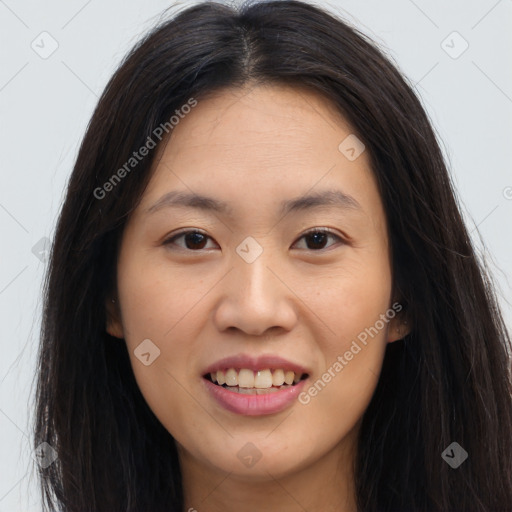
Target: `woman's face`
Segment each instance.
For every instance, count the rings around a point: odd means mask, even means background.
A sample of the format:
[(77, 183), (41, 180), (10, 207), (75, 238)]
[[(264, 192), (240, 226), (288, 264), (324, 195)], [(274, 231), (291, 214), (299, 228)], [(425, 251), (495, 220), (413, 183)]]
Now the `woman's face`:
[[(178, 444), (183, 464), (223, 471), (243, 479), (285, 476), (330, 458), (350, 457), (360, 420), (375, 390), (387, 342), (398, 339), (398, 308), (393, 308), (392, 281), (385, 214), (365, 149), (330, 103), (314, 92), (281, 86), (257, 86), (240, 90), (225, 90), (200, 102), (174, 126), (169, 143), (161, 149), (147, 190), (125, 229), (118, 261), (118, 316), (109, 302), (108, 333), (125, 339), (136, 380), (149, 406)], [(283, 379), (298, 378), (308, 375), (293, 386), (283, 386)], [(230, 387), (209, 381), (210, 372), (219, 381), (227, 380)], [(209, 198), (192, 200), (192, 193)]]

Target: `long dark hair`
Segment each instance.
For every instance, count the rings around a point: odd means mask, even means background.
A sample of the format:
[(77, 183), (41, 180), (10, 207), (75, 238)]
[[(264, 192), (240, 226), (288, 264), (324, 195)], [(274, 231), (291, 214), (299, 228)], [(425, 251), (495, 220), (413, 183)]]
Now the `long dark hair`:
[[(150, 32), (125, 58), (103, 93), (86, 132), (69, 183), (53, 243), (45, 286), (45, 303), (41, 337), (34, 444), (48, 443), (58, 454), (56, 461), (40, 470), (44, 507), (68, 511), (182, 511), (183, 500), (179, 462), (174, 441), (150, 410), (136, 385), (125, 344), (106, 334), (106, 302), (116, 286), (116, 260), (124, 226), (148, 183), (156, 151), (151, 151), (120, 183), (116, 182), (101, 199), (97, 192), (174, 112), (193, 98), (199, 101), (211, 92), (252, 83), (277, 83), (310, 88), (332, 101), (366, 145), (387, 217), (391, 245), (394, 286), (412, 330), (403, 340), (388, 345), (377, 389), (362, 421), (355, 472), (358, 504), (360, 511), (512, 511), (512, 389), (508, 349), (512, 347), (487, 272), (472, 247), (436, 137), (422, 106), (410, 86), (390, 62), (363, 34), (321, 9), (295, 0), (249, 3), (237, 9), (208, 1), (186, 9)], [(468, 459), (455, 470), (440, 455), (454, 441), (468, 453)]]

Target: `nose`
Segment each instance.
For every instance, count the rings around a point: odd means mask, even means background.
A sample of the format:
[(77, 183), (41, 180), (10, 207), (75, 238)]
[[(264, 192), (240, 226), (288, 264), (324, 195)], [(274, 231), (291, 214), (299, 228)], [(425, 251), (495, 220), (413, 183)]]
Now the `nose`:
[(252, 336), (263, 336), (267, 331), (292, 330), (297, 321), (297, 310), (295, 306), (296, 296), (286, 283), (286, 276), (268, 256), (269, 251), (264, 251), (254, 262), (248, 263), (236, 255), (233, 261), (234, 267), (225, 277), (222, 282), (219, 303), (215, 311), (214, 321), (219, 331), (238, 330)]

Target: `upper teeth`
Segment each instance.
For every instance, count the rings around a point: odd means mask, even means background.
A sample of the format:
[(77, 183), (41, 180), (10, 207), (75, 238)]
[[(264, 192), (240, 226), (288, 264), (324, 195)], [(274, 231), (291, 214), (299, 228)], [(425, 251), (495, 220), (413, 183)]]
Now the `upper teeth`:
[(238, 369), (231, 368), (226, 371), (220, 370), (209, 374), (213, 382), (217, 382), (219, 385), (238, 386), (242, 388), (269, 388), (273, 386), (281, 386), (284, 384), (290, 385), (299, 382), (303, 374), (292, 371), (285, 371), (281, 369), (274, 369), (273, 371), (266, 369), (255, 372), (249, 369)]

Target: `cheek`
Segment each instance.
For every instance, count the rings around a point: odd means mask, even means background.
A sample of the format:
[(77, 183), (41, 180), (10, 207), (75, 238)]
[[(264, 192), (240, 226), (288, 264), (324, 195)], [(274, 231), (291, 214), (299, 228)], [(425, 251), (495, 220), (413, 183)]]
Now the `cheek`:
[(329, 328), (329, 335), (318, 339), (323, 356), (323, 368), (318, 369), (320, 373), (306, 390), (301, 403), (310, 408), (311, 418), (320, 415), (322, 411), (329, 411), (329, 417), (334, 421), (333, 427), (353, 424), (364, 412), (376, 387), (385, 351), (387, 331), (390, 319), (394, 314), (386, 316), (390, 304), (391, 286), (391, 275), (387, 262), (377, 257), (368, 258), (363, 257), (345, 261), (344, 268), (333, 277), (332, 285), (314, 294), (314, 301), (310, 305), (312, 310), (316, 311)]
[[(197, 304), (204, 295), (206, 284), (200, 279), (194, 279), (192, 275), (174, 270), (164, 258), (154, 258), (134, 257), (119, 267), (119, 291), (122, 301), (122, 316), (127, 342), (133, 344), (144, 338), (153, 338), (160, 341), (163, 349), (176, 341), (176, 333), (180, 332), (180, 339), (184, 335), (183, 330), (188, 327), (193, 328), (198, 324), (190, 321), (190, 316)], [(175, 343), (179, 348), (182, 344)]]
[[(173, 273), (152, 262), (147, 261), (140, 265), (135, 257), (125, 265), (120, 266), (118, 289), (121, 300), (121, 310), (125, 339), (136, 381), (149, 406), (158, 417), (162, 418), (162, 411), (173, 410), (173, 421), (180, 421), (185, 411), (181, 409), (186, 402), (179, 398), (182, 388), (188, 377), (186, 371), (190, 368), (195, 349), (194, 341), (200, 338), (199, 334), (202, 328), (200, 321), (194, 313), (201, 306), (200, 299), (204, 294), (203, 284), (198, 280), (194, 287), (187, 286), (183, 277), (178, 273)], [(152, 340), (149, 344), (143, 340)], [(141, 346), (147, 347), (141, 352)]]
[[(389, 308), (392, 288), (390, 267), (388, 261), (374, 253), (362, 254), (354, 251), (350, 256), (343, 260), (342, 264), (327, 277), (319, 280), (322, 285), (322, 289), (316, 289), (307, 305), (325, 322), (330, 334), (324, 338), (324, 353), (332, 355), (342, 353), (350, 347), (351, 342), (367, 329), (372, 327)], [(387, 330), (387, 323), (383, 327), (379, 321), (379, 335), (374, 336), (380, 340), (385, 337)]]

